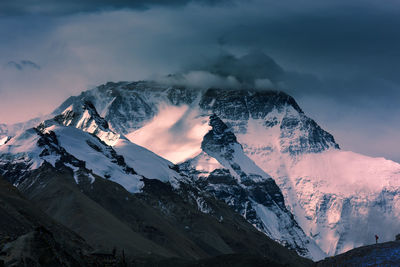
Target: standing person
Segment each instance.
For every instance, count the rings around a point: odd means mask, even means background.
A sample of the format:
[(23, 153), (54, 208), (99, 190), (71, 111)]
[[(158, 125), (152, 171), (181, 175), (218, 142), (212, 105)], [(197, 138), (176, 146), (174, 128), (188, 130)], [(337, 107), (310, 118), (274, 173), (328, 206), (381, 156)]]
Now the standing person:
[(378, 243), (378, 239), (379, 239), (378, 235), (375, 235), (376, 243), (377, 244)]

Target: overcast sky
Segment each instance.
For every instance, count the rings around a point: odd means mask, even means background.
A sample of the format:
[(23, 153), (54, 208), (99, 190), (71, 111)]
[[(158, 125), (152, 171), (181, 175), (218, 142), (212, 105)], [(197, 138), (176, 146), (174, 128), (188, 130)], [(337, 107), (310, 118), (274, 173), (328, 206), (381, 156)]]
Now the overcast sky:
[(41, 114), (49, 113), (67, 97), (108, 81), (151, 79), (172, 73), (189, 73), (193, 70), (216, 72), (215, 63), (221, 63), (230, 66), (217, 73), (222, 75), (231, 74), (247, 82), (251, 78), (258, 79), (257, 85), (276, 86), (294, 96), (304, 111), (334, 136), (343, 149), (351, 150), (373, 156), (383, 156), (400, 162), (400, 2), (393, 0), (378, 1), (372, 0), (297, 1), (253, 0), (222, 1), (214, 0), (182, 0), (170, 1), (156, 0), (110, 1), (58, 0), (1, 0), (0, 5), (0, 123), (11, 123), (25, 120)]

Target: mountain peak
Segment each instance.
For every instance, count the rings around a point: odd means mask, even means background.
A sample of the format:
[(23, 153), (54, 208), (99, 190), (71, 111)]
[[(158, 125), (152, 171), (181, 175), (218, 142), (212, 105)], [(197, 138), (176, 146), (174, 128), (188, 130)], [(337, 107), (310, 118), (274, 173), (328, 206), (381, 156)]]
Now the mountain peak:
[(79, 102), (72, 104), (68, 107), (59, 115), (55, 116), (53, 120), (49, 120), (45, 122), (47, 125), (53, 121), (65, 126), (72, 126), (93, 134), (100, 138), (104, 142), (109, 145), (113, 145), (120, 138), (120, 134), (113, 132), (109, 127), (108, 123), (105, 119), (100, 116), (95, 107), (91, 101), (85, 99), (82, 104)]
[(220, 135), (224, 133), (228, 128), (226, 124), (215, 114), (214, 114), (209, 117), (209, 124), (212, 128), (212, 130), (215, 134)]

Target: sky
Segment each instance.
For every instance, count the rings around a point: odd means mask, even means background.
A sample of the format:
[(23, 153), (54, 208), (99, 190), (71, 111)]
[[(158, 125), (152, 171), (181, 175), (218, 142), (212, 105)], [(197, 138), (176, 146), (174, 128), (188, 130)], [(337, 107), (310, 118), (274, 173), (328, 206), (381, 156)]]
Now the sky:
[(185, 78), (190, 85), (211, 86), (252, 87), (283, 90), (293, 96), (307, 115), (316, 120), (324, 129), (333, 134), (342, 149), (350, 150), (372, 156), (388, 158), (400, 162), (400, 15), (400, 2), (393, 0), (378, 1), (372, 0), (299, 1), (295, 0), (177, 0), (173, 1), (143, 0), (86, 1), (82, 0), (1, 0), (0, 5), (0, 123), (12, 123), (49, 113), (68, 97), (108, 81), (156, 79), (172, 73), (178, 79)]

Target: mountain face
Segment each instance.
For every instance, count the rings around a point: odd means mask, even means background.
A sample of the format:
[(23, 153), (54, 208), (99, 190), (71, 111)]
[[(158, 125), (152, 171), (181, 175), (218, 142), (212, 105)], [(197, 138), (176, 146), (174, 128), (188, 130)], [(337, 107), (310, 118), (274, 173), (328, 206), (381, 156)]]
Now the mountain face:
[[(299, 254), (319, 259), (326, 255), (334, 255), (357, 246), (370, 243), (376, 232), (383, 241), (390, 239), (400, 226), (400, 164), (381, 158), (371, 158), (351, 152), (340, 150), (332, 135), (325, 131), (314, 121), (305, 115), (293, 98), (281, 92), (269, 91), (210, 89), (198, 90), (174, 86), (166, 86), (153, 82), (123, 82), (105, 84), (68, 99), (41, 125), (16, 136), (0, 147), (0, 168), (3, 174), (17, 186), (21, 183), (20, 179), (46, 162), (56, 168), (61, 160), (64, 166), (72, 169), (78, 185), (95, 182), (101, 177), (120, 184), (129, 192), (140, 194), (146, 187), (143, 177), (170, 184), (174, 190), (181, 190), (183, 185), (189, 185), (200, 193), (222, 200), (262, 232), (286, 246), (297, 250)], [(195, 199), (197, 207), (204, 215), (210, 213), (210, 207), (200, 198)], [(173, 162), (166, 161), (157, 154)]]
[(260, 232), (224, 203), (217, 200), (205, 191), (201, 191), (193, 180), (178, 170), (177, 166), (144, 148), (132, 143), (124, 136), (115, 132), (104, 118), (100, 116), (92, 102), (86, 101), (82, 103), (73, 103), (60, 113), (34, 127), (21, 132), (0, 147), (0, 173), (23, 194), (48, 215), (86, 239), (90, 246), (109, 252), (114, 250), (125, 251), (127, 259), (146, 258), (146, 259), (175, 258), (194, 260), (226, 254), (250, 254), (276, 264), (280, 263), (298, 266), (309, 266), (311, 262), (275, 242)]
[[(111, 103), (104, 103), (105, 98), (96, 96), (97, 92), (84, 92), (82, 98), (75, 99), (71, 98), (66, 101), (59, 110), (66, 109), (62, 113), (62, 125), (72, 125), (83, 130), (92, 132), (110, 144), (118, 151), (118, 143), (109, 142), (105, 131), (122, 131), (127, 134), (126, 138), (138, 143), (138, 139), (151, 144), (150, 150), (156, 149), (155, 145), (162, 150), (157, 153), (164, 154), (163, 150), (172, 157), (187, 158), (198, 155), (202, 151), (221, 165), (220, 171), (230, 170), (231, 179), (238, 180), (234, 177), (240, 177), (237, 184), (229, 186), (229, 198), (222, 192), (211, 192), (214, 196), (232, 206), (237, 203), (235, 209), (250, 222), (270, 237), (288, 247), (297, 251), (302, 255), (314, 258), (322, 258), (324, 254), (312, 239), (306, 236), (284, 204), (282, 193), (268, 174), (255, 165), (253, 161), (246, 156), (241, 146), (236, 140), (234, 133), (226, 130), (228, 126), (215, 114), (209, 118), (208, 114), (215, 110), (205, 111), (199, 115), (199, 109), (195, 109), (196, 105), (210, 107), (209, 100), (210, 95), (206, 95), (203, 100), (198, 99), (198, 91), (175, 88), (166, 91), (151, 82), (152, 89), (147, 88), (145, 83), (136, 83), (140, 92), (143, 96), (137, 94), (129, 95), (125, 91), (117, 92), (101, 87), (101, 92), (105, 92), (110, 98)], [(73, 118), (70, 113), (89, 102), (95, 107), (100, 98), (99, 112), (109, 124), (107, 128), (100, 129), (92, 125), (96, 121), (79, 118)], [(198, 178), (193, 173), (197, 166), (185, 163), (183, 168), (178, 167), (178, 172), (182, 175), (176, 179), (182, 181), (188, 179), (198, 184)], [(134, 119), (139, 126), (143, 123), (143, 127), (133, 132), (125, 122)], [(162, 116), (153, 126), (149, 119), (157, 113)], [(169, 107), (162, 104), (165, 99), (175, 105), (172, 111), (167, 110)], [(237, 190), (241, 190), (244, 195), (242, 199), (234, 191), (235, 185)], [(180, 122), (175, 122), (174, 117), (180, 114), (184, 117)], [(84, 112), (77, 112), (83, 117), (87, 117), (90, 113)], [(211, 193), (206, 187), (198, 185), (205, 192)], [(158, 132), (164, 133), (164, 129), (170, 133), (154, 136)], [(126, 119), (121, 114), (131, 114)], [(126, 160), (130, 154), (122, 154)], [(236, 103), (229, 99), (226, 103)], [(225, 108), (224, 112), (228, 114), (229, 110)], [(142, 104), (147, 102), (141, 98), (147, 99), (148, 104)], [(123, 135), (119, 140), (125, 140)], [(259, 196), (253, 201), (255, 195)], [(221, 155), (218, 151), (224, 151)], [(181, 137), (178, 141), (176, 136)]]
[[(22, 132), (0, 147), (0, 166), (2, 172), (14, 185), (18, 185), (25, 180), (25, 174), (40, 167), (45, 162), (55, 167), (61, 164), (72, 169), (77, 183), (84, 176), (93, 182), (95, 179), (93, 174), (115, 181), (123, 186), (130, 192), (138, 192), (143, 187), (142, 176), (152, 179), (158, 179), (162, 181), (170, 181), (172, 185), (180, 175), (171, 169), (172, 164), (166, 160), (149, 151), (130, 142), (126, 139), (108, 129), (107, 124), (88, 103), (85, 103), (78, 112), (72, 107), (67, 108), (63, 113), (43, 122), (36, 127)], [(151, 168), (154, 164), (158, 168)], [(106, 145), (112, 143), (113, 147)]]
[[(110, 128), (125, 135), (130, 140), (176, 163), (181, 163), (191, 159), (200, 161), (202, 169), (229, 168), (202, 150), (203, 137), (210, 131), (209, 117), (214, 114), (222, 120), (236, 137), (244, 152), (257, 166), (274, 179), (284, 196), (285, 204), (307, 236), (314, 240), (323, 251), (329, 255), (333, 255), (362, 244), (367, 244), (376, 232), (383, 238), (390, 238), (394, 229), (398, 226), (398, 180), (400, 167), (397, 163), (380, 158), (372, 158), (346, 151), (341, 151), (331, 135), (319, 127), (316, 122), (308, 118), (292, 98), (282, 92), (266, 91), (208, 89), (204, 91), (194, 90), (180, 87), (164, 86), (151, 82), (136, 82), (132, 83), (109, 83), (67, 100), (58, 110), (59, 112), (75, 102), (91, 101), (102, 116), (108, 121)], [(383, 221), (385, 226), (378, 226)]]
[[(179, 170), (192, 178), (201, 190), (209, 193), (231, 206), (248, 221), (270, 237), (295, 250), (300, 254), (312, 257), (319, 257), (323, 254), (313, 241), (308, 239), (291, 214), (286, 208), (283, 195), (273, 179), (256, 165), (251, 159), (246, 156), (241, 146), (237, 141), (236, 137), (216, 114), (210, 116), (209, 124), (212, 128), (204, 137), (201, 146), (203, 152), (196, 157), (179, 165)], [(214, 161), (213, 167), (202, 168), (210, 162)]]

